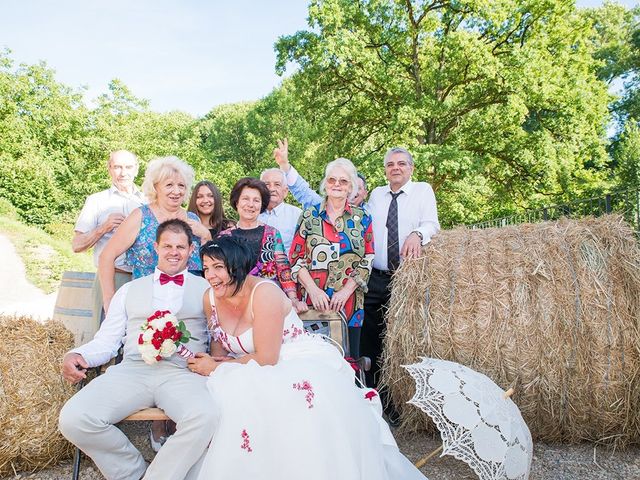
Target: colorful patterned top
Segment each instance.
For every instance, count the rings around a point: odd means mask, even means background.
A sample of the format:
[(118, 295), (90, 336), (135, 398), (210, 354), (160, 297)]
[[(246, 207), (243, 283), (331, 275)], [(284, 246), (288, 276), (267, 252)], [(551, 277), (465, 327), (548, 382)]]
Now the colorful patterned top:
[[(299, 221), (290, 252), (293, 278), (297, 280), (297, 274), (302, 267), (306, 268), (318, 287), (324, 290), (331, 299), (334, 291), (339, 291), (350, 277), (359, 285), (345, 304), (343, 313), (350, 327), (361, 327), (363, 320), (363, 303), (374, 255), (374, 246), (371, 216), (361, 208), (347, 204), (343, 213), (333, 225), (327, 213), (324, 202), (304, 210)], [(312, 304), (303, 287), (299, 284), (299, 295), (308, 305)]]
[[(277, 282), (286, 294), (296, 293), (296, 285), (292, 278), (291, 269), (288, 258), (286, 254), (281, 236), (277, 229), (268, 225), (264, 225), (264, 230), (261, 241), (261, 245), (256, 264), (249, 274), (254, 276), (277, 281)], [(219, 232), (219, 236), (224, 235), (232, 235), (240, 237), (245, 237), (244, 230), (235, 226)]]
[[(140, 207), (142, 215), (140, 228), (137, 236), (134, 242), (126, 252), (126, 262), (133, 267), (132, 276), (133, 280), (153, 273), (158, 262), (158, 257), (153, 245), (156, 239), (156, 233), (159, 223), (148, 204)], [(193, 252), (189, 259), (187, 267), (189, 271), (202, 270), (202, 264), (199, 255), (200, 244), (201, 244), (200, 238), (194, 235), (193, 239), (193, 243), (195, 247)], [(199, 221), (197, 215), (191, 212), (187, 212), (188, 218)]]

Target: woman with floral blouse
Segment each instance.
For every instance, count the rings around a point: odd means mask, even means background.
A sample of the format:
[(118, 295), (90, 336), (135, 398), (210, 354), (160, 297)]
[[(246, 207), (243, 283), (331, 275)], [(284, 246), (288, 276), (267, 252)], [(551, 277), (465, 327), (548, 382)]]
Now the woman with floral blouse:
[(299, 296), (308, 305), (320, 311), (332, 310), (340, 313), (346, 319), (349, 329), (350, 354), (354, 357), (359, 357), (360, 328), (363, 322), (363, 302), (374, 255), (373, 233), (370, 215), (361, 208), (349, 204), (358, 192), (357, 173), (352, 162), (344, 158), (338, 158), (327, 165), (320, 189), (325, 198), (321, 203), (303, 211), (291, 247), (290, 256), (293, 279), (298, 282)]
[(238, 212), (239, 220), (235, 226), (222, 231), (218, 235), (230, 235), (244, 239), (255, 256), (255, 265), (249, 274), (259, 277), (273, 280), (280, 286), (291, 301), (296, 312), (303, 312), (308, 310), (307, 305), (297, 299), (296, 292), (296, 286), (292, 278), (290, 266), (281, 236), (279, 231), (273, 227), (265, 225), (258, 221), (258, 215), (266, 210), (270, 197), (270, 193), (265, 183), (255, 178), (245, 177), (237, 181), (230, 194), (230, 201), (233, 208)]

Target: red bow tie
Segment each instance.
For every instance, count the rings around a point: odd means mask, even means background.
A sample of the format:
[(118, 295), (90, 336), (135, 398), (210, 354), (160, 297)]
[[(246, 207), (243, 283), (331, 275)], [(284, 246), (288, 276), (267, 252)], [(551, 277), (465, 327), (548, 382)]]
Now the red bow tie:
[(169, 282), (174, 282), (177, 286), (182, 286), (184, 282), (184, 276), (185, 275), (181, 274), (174, 276), (170, 276), (165, 273), (161, 273), (159, 280), (161, 285), (164, 285)]

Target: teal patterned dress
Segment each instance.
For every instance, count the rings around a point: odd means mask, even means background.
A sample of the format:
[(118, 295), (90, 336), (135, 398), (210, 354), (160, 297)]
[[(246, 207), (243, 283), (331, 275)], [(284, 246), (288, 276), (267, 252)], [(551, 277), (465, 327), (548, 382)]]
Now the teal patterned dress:
[[(153, 245), (156, 239), (156, 233), (159, 223), (148, 204), (140, 207), (142, 218), (139, 232), (134, 242), (126, 252), (126, 262), (133, 268), (132, 275), (133, 280), (153, 273), (158, 262), (158, 257)], [(199, 256), (199, 252), (201, 241), (199, 237), (193, 236), (193, 243), (195, 247), (193, 252), (189, 259), (187, 268), (191, 271), (195, 271), (202, 270), (202, 264)], [(191, 212), (187, 212), (188, 219), (199, 221), (197, 215)]]

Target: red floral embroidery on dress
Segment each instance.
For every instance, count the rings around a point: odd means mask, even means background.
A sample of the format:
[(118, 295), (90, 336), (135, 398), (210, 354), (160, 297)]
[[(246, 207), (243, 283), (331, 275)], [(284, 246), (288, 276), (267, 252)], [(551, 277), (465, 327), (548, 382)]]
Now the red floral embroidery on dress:
[(291, 340), (295, 339), (300, 336), (308, 334), (304, 329), (299, 327), (292, 323), (289, 328), (283, 329), (283, 337), (282, 335), (283, 340)]
[(211, 305), (212, 309), (210, 320), (211, 320), (211, 334), (213, 342), (220, 341), (223, 347), (229, 352), (233, 352), (232, 348), (228, 339), (227, 333), (221, 328), (217, 315), (217, 311), (215, 305)]
[(313, 400), (315, 396), (312, 386), (309, 381), (305, 380), (301, 383), (293, 383), (293, 389), (301, 391), (306, 391), (305, 399), (308, 405), (309, 409), (313, 408)]
[(293, 325), (292, 326), (292, 332), (291, 336), (292, 338), (296, 338), (298, 336), (303, 334), (304, 332), (304, 330)]
[(241, 433), (242, 440), (243, 440), (240, 448), (245, 450), (249, 453), (253, 451), (250, 445), (250, 439), (249, 435), (246, 430), (247, 429), (243, 429)]
[(378, 395), (377, 391), (375, 389), (371, 389), (373, 390), (370, 390), (364, 395), (365, 399), (372, 401), (372, 399)]

